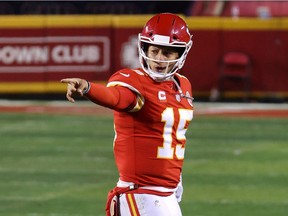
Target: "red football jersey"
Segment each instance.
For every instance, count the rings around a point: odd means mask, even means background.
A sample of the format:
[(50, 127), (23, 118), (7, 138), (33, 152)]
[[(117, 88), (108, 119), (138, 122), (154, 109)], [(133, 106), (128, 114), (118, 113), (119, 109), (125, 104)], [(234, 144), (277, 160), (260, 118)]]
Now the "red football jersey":
[[(180, 176), (182, 169), (186, 139), (185, 134), (188, 126), (193, 117), (193, 110), (192, 99), (181, 97), (178, 89), (173, 81), (156, 82), (149, 77), (142, 69), (133, 70), (129, 69), (123, 69), (112, 75), (108, 82), (107, 86), (123, 86), (132, 90), (137, 96), (138, 102), (130, 112), (122, 112), (114, 111), (115, 136), (114, 145), (114, 151), (116, 163), (120, 174), (120, 180), (128, 182), (132, 182), (141, 186), (159, 186), (169, 188), (175, 188), (180, 180)], [(190, 97), (192, 96), (191, 85), (187, 78), (177, 73), (174, 76), (182, 90), (183, 94)]]

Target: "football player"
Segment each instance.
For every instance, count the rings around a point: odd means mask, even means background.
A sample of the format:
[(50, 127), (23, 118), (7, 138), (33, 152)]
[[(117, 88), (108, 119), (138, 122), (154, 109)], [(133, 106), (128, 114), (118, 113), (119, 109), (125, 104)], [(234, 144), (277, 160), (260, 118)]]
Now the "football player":
[(175, 14), (167, 13), (162, 13), (154, 16), (147, 22), (139, 36), (139, 58), (142, 68), (132, 69), (125, 68), (114, 73), (108, 81), (107, 86), (90, 82), (79, 78), (68, 78), (60, 81), (68, 84), (66, 98), (73, 103), (76, 95), (84, 96), (95, 103), (114, 110), (114, 122), (115, 128), (114, 151), (116, 163), (119, 173), (119, 179), (114, 189), (109, 192), (107, 200), (106, 215), (138, 216), (136, 215), (178, 216), (182, 215), (178, 202), (180, 202), (183, 190), (181, 177), (186, 141), (185, 134), (188, 126), (193, 117), (192, 91), (190, 82), (187, 78), (179, 74), (179, 70), (183, 67), (187, 55), (192, 45), (192, 37), (184, 20)]

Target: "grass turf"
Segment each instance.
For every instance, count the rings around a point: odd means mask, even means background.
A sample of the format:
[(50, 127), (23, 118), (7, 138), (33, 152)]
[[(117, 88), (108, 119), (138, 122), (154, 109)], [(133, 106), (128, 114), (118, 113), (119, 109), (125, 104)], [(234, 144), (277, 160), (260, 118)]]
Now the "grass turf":
[[(16, 114), (0, 113), (0, 216), (105, 216), (104, 210), (107, 193), (115, 184), (118, 178), (112, 151), (113, 134), (113, 121), (111, 116), (87, 116), (40, 114)], [(184, 193), (181, 205), (184, 216), (269, 216), (273, 215), (286, 216), (288, 211), (288, 135), (287, 131), (288, 119), (272, 118), (214, 117), (205, 117), (195, 116), (187, 135), (188, 142), (186, 148), (183, 177), (184, 181)]]

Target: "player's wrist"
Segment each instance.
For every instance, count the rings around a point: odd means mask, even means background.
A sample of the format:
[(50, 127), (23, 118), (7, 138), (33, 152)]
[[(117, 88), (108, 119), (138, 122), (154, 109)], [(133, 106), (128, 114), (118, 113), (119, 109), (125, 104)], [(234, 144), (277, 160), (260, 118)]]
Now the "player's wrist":
[(90, 82), (86, 80), (85, 81), (87, 82), (87, 86), (83, 89), (83, 94), (87, 94), (89, 91), (91, 87)]

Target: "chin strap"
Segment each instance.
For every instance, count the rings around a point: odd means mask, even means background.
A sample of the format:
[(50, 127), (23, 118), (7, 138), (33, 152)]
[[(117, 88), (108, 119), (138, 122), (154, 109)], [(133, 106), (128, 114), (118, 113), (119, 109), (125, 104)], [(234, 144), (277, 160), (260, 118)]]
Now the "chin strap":
[(179, 95), (183, 98), (189, 99), (193, 101), (195, 99), (193, 97), (185, 95), (182, 90), (180, 86), (177, 81), (176, 81), (174, 77), (171, 78), (172, 80), (175, 84), (179, 93), (181, 94)]

